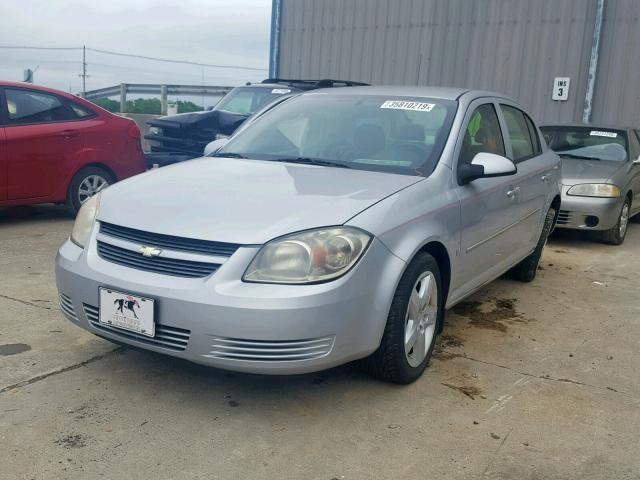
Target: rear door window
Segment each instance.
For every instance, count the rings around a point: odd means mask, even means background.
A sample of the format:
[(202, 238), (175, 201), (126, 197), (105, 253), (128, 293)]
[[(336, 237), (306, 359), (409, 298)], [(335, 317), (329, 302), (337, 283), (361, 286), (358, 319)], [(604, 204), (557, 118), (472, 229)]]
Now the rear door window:
[(69, 106), (75, 115), (78, 119), (86, 119), (95, 116), (95, 113), (89, 109), (85, 107), (73, 102), (69, 102)]
[(474, 111), (468, 123), (459, 157), (459, 164), (470, 163), (477, 154), (483, 152), (491, 153), (505, 156), (505, 148), (499, 122), (495, 108), (493, 104), (489, 103), (480, 106)]
[(640, 154), (640, 139), (638, 135), (638, 130), (632, 130), (629, 136), (630, 154), (632, 160), (637, 159)]
[(63, 121), (76, 120), (77, 118), (73, 111), (56, 95), (36, 91), (7, 88), (5, 91), (6, 106), (8, 113), (8, 123), (11, 125), (19, 125), (56, 122)]
[(508, 131), (512, 149), (512, 160), (516, 163), (526, 160), (540, 153), (540, 146), (537, 132), (532, 139), (532, 134), (533, 124), (523, 111), (508, 105), (501, 105), (501, 109), (504, 116)]

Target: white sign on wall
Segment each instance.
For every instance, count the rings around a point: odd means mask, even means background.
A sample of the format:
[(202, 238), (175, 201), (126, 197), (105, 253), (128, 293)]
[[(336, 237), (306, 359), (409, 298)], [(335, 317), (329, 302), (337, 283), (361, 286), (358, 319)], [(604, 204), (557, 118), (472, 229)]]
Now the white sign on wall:
[(555, 77), (554, 82), (552, 94), (552, 100), (561, 101), (567, 101), (569, 95), (570, 77)]

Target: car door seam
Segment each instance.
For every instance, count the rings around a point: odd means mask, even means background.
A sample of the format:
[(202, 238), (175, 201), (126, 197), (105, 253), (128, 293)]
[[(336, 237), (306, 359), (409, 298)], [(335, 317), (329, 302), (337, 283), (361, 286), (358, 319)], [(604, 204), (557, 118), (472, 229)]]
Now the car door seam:
[(478, 247), (501, 235), (524, 221), (540, 211), (539, 207), (523, 217), (519, 219), (513, 223), (496, 232), (490, 236), (468, 247), (465, 252), (468, 253)]

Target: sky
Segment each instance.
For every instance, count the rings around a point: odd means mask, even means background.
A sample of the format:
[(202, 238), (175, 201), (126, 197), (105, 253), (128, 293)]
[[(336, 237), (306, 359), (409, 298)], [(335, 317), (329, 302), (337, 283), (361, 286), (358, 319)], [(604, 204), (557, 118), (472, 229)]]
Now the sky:
[[(1, 0), (0, 29), (0, 46), (90, 47), (94, 49), (220, 65), (235, 65), (265, 69), (261, 71), (204, 67), (128, 58), (87, 51), (87, 90), (125, 83), (164, 83), (202, 85), (235, 85), (262, 80), (268, 76), (268, 66), (271, 0)], [(24, 68), (35, 69), (34, 83), (76, 93), (81, 91), (82, 50), (25, 50), (0, 48), (0, 79), (22, 81)]]

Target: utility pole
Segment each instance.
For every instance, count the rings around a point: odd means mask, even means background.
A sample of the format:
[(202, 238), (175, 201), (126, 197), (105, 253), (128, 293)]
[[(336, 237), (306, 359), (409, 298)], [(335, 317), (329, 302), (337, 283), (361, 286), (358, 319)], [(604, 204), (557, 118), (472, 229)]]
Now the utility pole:
[(87, 75), (86, 51), (86, 48), (83, 44), (83, 54), (82, 69), (82, 73), (79, 75), (82, 79), (82, 94), (83, 98), (86, 97), (86, 78), (90, 75)]

